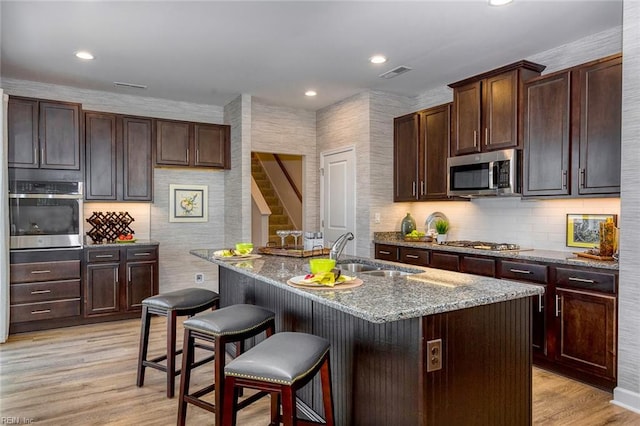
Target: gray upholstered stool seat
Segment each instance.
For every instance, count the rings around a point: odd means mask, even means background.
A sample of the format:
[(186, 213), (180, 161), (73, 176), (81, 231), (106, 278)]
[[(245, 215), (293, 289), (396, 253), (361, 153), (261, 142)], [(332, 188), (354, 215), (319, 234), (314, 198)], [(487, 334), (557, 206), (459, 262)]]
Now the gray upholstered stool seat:
[[(183, 362), (180, 386), (180, 401), (178, 411), (178, 425), (184, 425), (186, 421), (186, 411), (189, 403), (214, 413), (216, 426), (222, 424), (222, 406), (224, 391), (224, 380), (225, 350), (227, 343), (236, 343), (236, 357), (244, 351), (244, 341), (265, 331), (268, 338), (275, 332), (275, 315), (272, 311), (253, 305), (240, 304), (228, 306), (211, 312), (199, 314), (184, 321), (183, 325), (185, 329), (183, 349)], [(216, 349), (214, 380), (212, 384), (193, 392), (189, 390), (192, 368), (194, 348), (197, 340), (213, 343)], [(242, 402), (244, 407), (266, 395), (265, 391), (249, 397)], [(200, 398), (205, 395), (215, 390), (214, 404)]]
[(330, 348), (330, 344), (326, 339), (310, 334), (290, 332), (282, 332), (276, 334), (230, 362), (225, 368), (225, 375), (230, 376), (250, 378), (275, 383), (291, 385), (295, 381), (307, 375), (323, 358)]
[[(334, 424), (329, 354), (331, 345), (326, 339), (310, 334), (294, 332), (281, 332), (270, 337), (236, 358), (225, 367), (225, 384), (223, 426), (235, 426), (237, 411), (244, 407), (237, 402), (240, 389), (246, 387), (271, 393), (271, 425), (282, 422), (286, 425), (296, 425), (298, 421), (296, 417), (296, 392), (310, 381), (319, 371), (321, 380), (322, 398), (326, 425)], [(280, 400), (282, 404), (282, 414), (280, 414)], [(315, 423), (306, 420), (305, 424)]]
[[(142, 302), (141, 333), (137, 375), (137, 387), (143, 386), (146, 366), (166, 372), (167, 376), (167, 396), (170, 398), (174, 396), (175, 376), (181, 373), (175, 369), (175, 357), (182, 352), (182, 349), (176, 350), (175, 345), (177, 316), (191, 316), (208, 309), (218, 307), (220, 298), (217, 292), (200, 288), (188, 288), (180, 290), (161, 294), (145, 298)], [(167, 318), (167, 348), (165, 354), (151, 359), (147, 359), (148, 343), (152, 315), (163, 316)], [(201, 365), (214, 359), (214, 354), (197, 362), (196, 365)], [(199, 346), (205, 349), (213, 351), (213, 347)], [(162, 362), (166, 360), (166, 365)]]

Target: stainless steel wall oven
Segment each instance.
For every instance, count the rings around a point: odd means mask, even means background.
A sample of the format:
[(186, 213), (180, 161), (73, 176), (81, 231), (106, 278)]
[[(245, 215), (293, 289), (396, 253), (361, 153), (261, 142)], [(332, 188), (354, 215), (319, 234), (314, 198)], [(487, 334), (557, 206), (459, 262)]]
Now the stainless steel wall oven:
[(81, 247), (83, 239), (83, 201), (82, 182), (52, 182), (30, 181), (14, 181), (10, 184), (9, 197), (10, 219), (10, 249), (17, 249)]

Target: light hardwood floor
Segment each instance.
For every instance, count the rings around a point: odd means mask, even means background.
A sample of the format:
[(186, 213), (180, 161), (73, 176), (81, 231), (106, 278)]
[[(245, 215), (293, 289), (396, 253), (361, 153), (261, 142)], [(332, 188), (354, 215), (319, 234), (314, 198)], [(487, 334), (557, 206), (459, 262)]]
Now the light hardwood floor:
[[(172, 425), (176, 423), (177, 399), (165, 398), (165, 373), (148, 368), (143, 388), (135, 387), (139, 332), (139, 320), (129, 320), (116, 322), (13, 335), (0, 348), (0, 419), (13, 418), (39, 425)], [(611, 394), (539, 369), (534, 368), (533, 421), (534, 425), (640, 425), (640, 415), (610, 404)], [(265, 425), (269, 423), (268, 400), (264, 399), (239, 413), (238, 424), (244, 426)], [(153, 318), (150, 344), (150, 356), (162, 352), (165, 343), (164, 318)], [(191, 405), (188, 410), (187, 423), (194, 425), (213, 425), (212, 414)], [(203, 386), (211, 380), (212, 372), (210, 364), (199, 368), (193, 376), (194, 386)], [(183, 335), (179, 332), (179, 343)]]

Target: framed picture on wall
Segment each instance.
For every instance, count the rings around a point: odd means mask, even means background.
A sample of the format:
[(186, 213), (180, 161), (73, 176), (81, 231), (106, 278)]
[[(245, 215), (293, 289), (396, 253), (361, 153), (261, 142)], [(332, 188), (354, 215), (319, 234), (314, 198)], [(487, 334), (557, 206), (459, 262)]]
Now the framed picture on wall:
[(617, 222), (617, 215), (609, 214), (567, 214), (567, 219), (566, 246), (572, 247), (592, 248), (599, 245), (600, 240), (599, 235), (600, 223), (612, 218), (615, 225)]
[(170, 211), (169, 222), (208, 222), (208, 187), (205, 185), (192, 185), (170, 184), (169, 211)]

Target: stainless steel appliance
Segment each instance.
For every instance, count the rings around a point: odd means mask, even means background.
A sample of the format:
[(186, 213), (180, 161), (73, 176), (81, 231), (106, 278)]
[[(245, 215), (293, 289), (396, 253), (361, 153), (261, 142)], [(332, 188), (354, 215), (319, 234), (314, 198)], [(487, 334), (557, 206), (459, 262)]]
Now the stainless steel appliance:
[(83, 238), (83, 203), (82, 182), (51, 182), (29, 181), (13, 181), (10, 186), (9, 196), (10, 228), (10, 249), (81, 247)]
[(522, 249), (518, 244), (508, 243), (499, 243), (480, 241), (458, 240), (451, 241), (447, 241), (440, 244), (455, 247), (473, 248), (476, 249), (492, 251), (515, 251), (532, 250), (530, 249)]
[(447, 195), (452, 196), (466, 197), (489, 196), (507, 196), (520, 195), (520, 171), (521, 155), (519, 150), (509, 149), (447, 158)]

